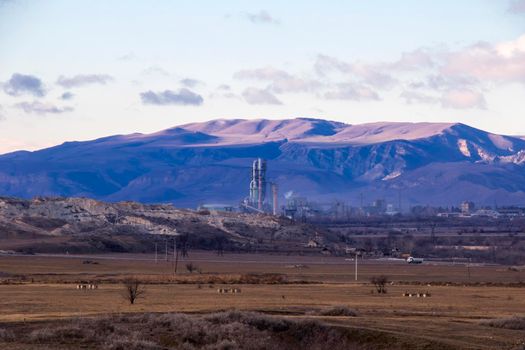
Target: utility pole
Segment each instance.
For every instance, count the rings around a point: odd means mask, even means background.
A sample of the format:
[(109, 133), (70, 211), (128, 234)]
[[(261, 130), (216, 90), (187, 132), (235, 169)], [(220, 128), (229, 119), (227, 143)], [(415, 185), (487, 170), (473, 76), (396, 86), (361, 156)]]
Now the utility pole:
[(168, 240), (166, 237), (165, 244), (165, 261), (168, 262)]
[(355, 259), (355, 281), (359, 280), (358, 279), (358, 263), (357, 258), (358, 260), (358, 254), (356, 250)]
[(471, 258), (469, 258), (469, 260), (467, 264), (467, 275), (469, 282), (470, 280), (470, 268)]
[(179, 256), (179, 249), (178, 251), (177, 246), (176, 237), (174, 240), (174, 252), (173, 250), (174, 258), (174, 274), (178, 273), (177, 272)]
[(177, 250), (176, 258), (175, 267), (175, 272), (177, 272), (178, 267), (179, 255), (179, 251)]

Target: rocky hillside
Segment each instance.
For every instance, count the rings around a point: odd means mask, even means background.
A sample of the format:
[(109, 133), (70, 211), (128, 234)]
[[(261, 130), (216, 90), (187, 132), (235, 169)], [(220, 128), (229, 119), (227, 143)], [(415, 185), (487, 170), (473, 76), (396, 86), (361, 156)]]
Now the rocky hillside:
[(85, 142), (68, 142), (58, 146), (33, 152), (21, 151), (0, 156), (0, 194), (25, 198), (37, 196), (83, 196), (110, 201), (132, 200), (149, 203), (172, 203), (179, 207), (193, 208), (202, 203), (225, 202), (235, 205), (248, 194), (251, 161), (258, 156), (267, 159), (269, 178), (279, 184), (281, 203), (284, 193), (291, 191), (321, 201), (337, 199), (358, 205), (362, 193), (366, 204), (380, 197), (397, 204), (400, 192), (405, 209), (410, 205), (455, 205), (464, 200), (473, 200), (482, 205), (519, 205), (525, 203), (525, 140), (515, 137), (493, 134), (461, 124), (448, 123), (377, 123), (353, 125), (323, 120), (298, 118), (286, 120), (214, 120), (209, 122), (188, 124), (151, 134), (118, 135)]
[(217, 249), (220, 244), (225, 249), (263, 249), (267, 245), (280, 245), (284, 248), (289, 247), (302, 247), (311, 237), (324, 234), (311, 226), (292, 223), (288, 220), (265, 215), (259, 215), (219, 212), (182, 210), (169, 205), (146, 205), (134, 202), (107, 203), (85, 198), (37, 198), (30, 200), (0, 197), (0, 249), (43, 251), (61, 252), (144, 251), (152, 251), (155, 242), (164, 244), (167, 238), (171, 243), (175, 239), (187, 244), (189, 248)]

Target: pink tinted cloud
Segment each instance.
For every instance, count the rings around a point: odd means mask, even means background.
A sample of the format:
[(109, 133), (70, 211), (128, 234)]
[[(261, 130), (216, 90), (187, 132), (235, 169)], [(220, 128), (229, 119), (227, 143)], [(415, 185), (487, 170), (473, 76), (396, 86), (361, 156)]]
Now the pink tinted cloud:
[(337, 85), (336, 89), (327, 92), (323, 95), (326, 99), (337, 100), (351, 100), (355, 101), (372, 100), (380, 100), (380, 96), (374, 90), (367, 86), (357, 83), (342, 83)]
[(514, 41), (502, 43), (498, 45), (493, 45), (486, 43), (479, 43), (466, 48), (463, 50), (451, 53), (445, 56), (445, 60), (444, 65), (440, 68), (441, 73), (447, 76), (469, 76), (481, 81), (509, 83), (510, 82), (516, 82), (525, 83), (525, 34)]
[(293, 75), (283, 70), (272, 68), (274, 67), (266, 67), (262, 68), (237, 71), (234, 75), (235, 79), (245, 79), (264, 81), (270, 82), (269, 89), (276, 93), (297, 92), (304, 92), (313, 91), (319, 89), (322, 85), (320, 81)]
[(403, 52), (399, 60), (391, 64), (387, 65), (390, 69), (401, 70), (415, 70), (425, 68), (431, 68), (436, 64), (435, 59), (429, 51), (423, 48), (418, 49), (410, 52)]
[(509, 9), (508, 10), (509, 12), (518, 14), (519, 13), (525, 13), (525, 0), (513, 0), (510, 5)]
[(464, 109), (473, 108), (486, 109), (486, 101), (482, 93), (473, 90), (465, 89), (463, 90), (452, 90), (444, 93), (441, 98), (441, 102), (442, 106), (447, 108)]
[(332, 72), (336, 72), (346, 74), (355, 78), (360, 79), (361, 83), (369, 85), (377, 89), (389, 89), (396, 85), (398, 82), (388, 71), (383, 63), (376, 64), (363, 62), (355, 62), (349, 63), (330, 56), (323, 55), (319, 55), (315, 63), (314, 68), (319, 75), (324, 76)]

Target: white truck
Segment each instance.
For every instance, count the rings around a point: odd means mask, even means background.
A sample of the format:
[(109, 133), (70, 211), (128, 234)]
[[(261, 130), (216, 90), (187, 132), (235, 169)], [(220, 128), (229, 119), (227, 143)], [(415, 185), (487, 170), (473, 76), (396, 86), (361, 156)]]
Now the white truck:
[(422, 264), (424, 260), (423, 258), (417, 258), (410, 256), (406, 259), (407, 263), (412, 264)]

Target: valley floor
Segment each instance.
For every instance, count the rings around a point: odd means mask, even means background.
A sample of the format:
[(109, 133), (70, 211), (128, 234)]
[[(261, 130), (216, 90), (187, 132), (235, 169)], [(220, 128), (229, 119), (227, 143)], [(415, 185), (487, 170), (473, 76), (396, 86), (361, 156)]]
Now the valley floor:
[[(199, 317), (227, 310), (255, 311), (292, 321), (317, 320), (323, 325), (352, 332), (359, 340), (356, 344), (366, 345), (363, 339), (370, 337), (370, 348), (404, 348), (399, 345), (411, 338), (410, 348), (440, 349), (446, 347), (462, 349), (518, 349), (525, 341), (524, 331), (489, 327), (486, 320), (525, 315), (525, 269), (481, 265), (471, 266), (440, 263), (425, 263), (421, 265), (411, 265), (398, 261), (358, 261), (358, 281), (354, 281), (354, 262), (345, 258), (327, 257), (244, 254), (226, 254), (220, 257), (210, 252), (190, 252), (190, 256), (179, 262), (177, 275), (173, 275), (173, 263), (162, 261), (156, 263), (152, 255), (48, 256), (0, 256), (0, 340), (2, 329), (12, 329), (15, 333), (24, 328), (53, 327), (68, 319), (82, 320), (86, 318), (144, 314), (183, 313)], [(144, 282), (145, 294), (132, 306), (124, 299), (122, 281), (130, 276)], [(370, 276), (388, 275), (387, 293), (383, 295), (373, 294), (374, 286), (369, 283)], [(325, 316), (323, 311), (342, 304), (355, 312), (356, 316)], [(77, 290), (76, 285), (81, 282), (98, 284), (97, 290)], [(234, 294), (218, 294), (218, 288), (238, 288), (242, 292)], [(20, 348), (33, 348), (34, 342), (5, 343)], [(406, 293), (430, 293), (430, 297), (422, 298), (402, 296)], [(189, 273), (185, 266), (190, 262), (202, 272)], [(386, 336), (391, 347), (373, 341)]]

